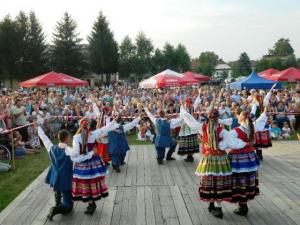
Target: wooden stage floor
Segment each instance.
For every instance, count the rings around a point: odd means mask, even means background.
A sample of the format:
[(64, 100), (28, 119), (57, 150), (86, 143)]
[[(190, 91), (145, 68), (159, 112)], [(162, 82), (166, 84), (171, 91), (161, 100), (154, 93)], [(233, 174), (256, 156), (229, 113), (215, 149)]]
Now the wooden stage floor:
[(251, 224), (255, 225), (300, 224), (300, 142), (275, 142), (273, 148), (264, 151), (264, 158), (263, 167), (260, 171), (260, 185), (261, 195), (249, 204), (250, 211), (247, 217), (238, 217), (232, 212), (237, 206), (227, 203), (223, 204), (224, 216), (223, 220), (217, 219), (208, 213), (207, 204), (198, 200), (198, 185), (199, 179), (193, 174), (200, 158), (198, 153), (194, 163), (185, 163), (182, 157), (176, 155), (177, 161), (167, 162), (160, 166), (156, 164), (154, 145), (133, 146), (126, 159), (126, 164), (119, 175), (110, 171), (107, 181), (109, 188), (109, 197), (97, 203), (97, 211), (92, 217), (83, 214), (86, 206), (82, 203), (75, 204), (74, 212), (67, 216), (56, 216), (52, 222), (48, 221), (46, 217), (54, 202), (52, 190), (44, 182), (45, 172), (41, 175), (8, 206), (0, 215), (0, 225), (40, 225), (44, 224), (77, 225), (158, 225), (166, 224), (179, 225), (222, 224), (233, 225)]

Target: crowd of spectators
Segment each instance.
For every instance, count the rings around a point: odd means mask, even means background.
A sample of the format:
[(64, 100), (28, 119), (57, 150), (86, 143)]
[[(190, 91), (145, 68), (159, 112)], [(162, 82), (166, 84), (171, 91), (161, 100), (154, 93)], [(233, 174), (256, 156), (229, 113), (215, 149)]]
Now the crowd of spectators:
[[(15, 156), (22, 158), (26, 154), (34, 154), (39, 152), (40, 144), (36, 134), (36, 124), (42, 125), (47, 132), (48, 137), (55, 138), (60, 128), (66, 128), (72, 132), (76, 131), (80, 117), (85, 116), (92, 118), (96, 118), (96, 114), (93, 102), (98, 106), (99, 110), (107, 115), (112, 116), (116, 114), (120, 114), (124, 117), (125, 122), (140, 114), (144, 107), (148, 107), (151, 113), (155, 114), (158, 108), (162, 108), (169, 114), (175, 114), (179, 112), (181, 102), (184, 101), (191, 111), (202, 112), (197, 115), (197, 119), (203, 119), (212, 101), (218, 109), (222, 119), (234, 117), (235, 113), (237, 109), (247, 110), (251, 111), (253, 104), (260, 105), (266, 93), (262, 90), (239, 91), (235, 90), (228, 90), (220, 87), (212, 86), (204, 86), (200, 88), (179, 88), (142, 90), (123, 85), (117, 85), (106, 87), (87, 87), (75, 89), (57, 88), (46, 89), (8, 90), (0, 92), (0, 143), (10, 148), (13, 141), (15, 148)], [(300, 125), (300, 90), (297, 85), (295, 89), (274, 90), (271, 96), (268, 108), (269, 118), (269, 122), (271, 126), (271, 133), (273, 138), (287, 138), (291, 136)], [(148, 138), (152, 140), (153, 136), (150, 131), (150, 124), (144, 121), (141, 121), (138, 137), (142, 140)], [(5, 131), (15, 127), (27, 125), (32, 122), (37, 122), (34, 124), (17, 130), (14, 134), (14, 140), (11, 140), (9, 135)], [(201, 102), (194, 110), (193, 103), (200, 94)]]

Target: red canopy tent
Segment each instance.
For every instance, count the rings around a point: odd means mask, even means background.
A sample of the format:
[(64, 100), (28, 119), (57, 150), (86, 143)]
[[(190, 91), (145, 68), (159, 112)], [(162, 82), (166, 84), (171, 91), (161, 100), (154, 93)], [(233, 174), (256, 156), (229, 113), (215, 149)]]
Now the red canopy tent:
[(269, 76), (270, 78), (272, 75), (277, 73), (281, 71), (278, 70), (273, 68), (270, 68), (266, 70), (259, 73), (258, 73), (260, 76), (266, 78), (267, 80)]
[(274, 74), (267, 79), (270, 79), (276, 81), (281, 81), (296, 82), (300, 81), (300, 69), (299, 69), (292, 67), (285, 70), (279, 72), (275, 74)]
[(74, 77), (61, 73), (57, 73), (52, 71), (52, 72), (47, 73), (39, 76), (20, 83), (20, 86), (29, 88), (36, 87), (54, 87), (58, 86), (69, 87), (88, 86), (89, 85), (87, 81), (84, 81)]
[(147, 79), (140, 82), (139, 85), (142, 88), (157, 88), (174, 87), (178, 87), (192, 85), (197, 85), (198, 81), (195, 79), (188, 77), (184, 76), (184, 75), (168, 69)]
[(198, 80), (199, 82), (203, 81), (205, 82), (210, 80), (210, 78), (211, 77), (200, 74), (189, 71), (188, 71), (183, 74), (184, 76)]

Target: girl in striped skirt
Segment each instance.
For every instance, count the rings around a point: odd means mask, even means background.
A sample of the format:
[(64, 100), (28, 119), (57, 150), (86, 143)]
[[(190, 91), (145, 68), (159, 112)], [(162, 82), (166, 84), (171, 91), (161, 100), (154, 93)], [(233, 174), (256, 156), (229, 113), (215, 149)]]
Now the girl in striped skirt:
[[(77, 163), (74, 164), (73, 178), (72, 185), (72, 195), (74, 201), (78, 201), (89, 202), (87, 209), (85, 212), (86, 214), (93, 215), (96, 208), (96, 204), (95, 201), (108, 196), (108, 189), (105, 183), (105, 177), (108, 173), (107, 169), (102, 159), (97, 155), (93, 155), (93, 157), (83, 162)], [(114, 121), (110, 123), (106, 126), (100, 129), (97, 129), (93, 131), (90, 131), (89, 126), (89, 121), (84, 117), (80, 122), (80, 127), (76, 134), (73, 138), (73, 155), (83, 155), (87, 154), (95, 148), (96, 139), (107, 135), (109, 131), (114, 130), (120, 126)]]
[(208, 209), (215, 217), (222, 218), (223, 216), (221, 201), (231, 201), (232, 189), (231, 165), (226, 152), (224, 151), (228, 148), (242, 148), (247, 144), (242, 141), (237, 139), (233, 139), (226, 130), (221, 127), (218, 122), (219, 115), (218, 110), (214, 109), (209, 113), (209, 119), (208, 123), (200, 123), (194, 119), (194, 117), (185, 111), (182, 106), (181, 111), (181, 116), (186, 124), (192, 128), (196, 129), (202, 137), (202, 158), (196, 170), (196, 175), (200, 177), (199, 193), (200, 199), (209, 203)]
[(244, 111), (239, 114), (239, 122), (240, 126), (230, 131), (232, 137), (237, 138), (243, 141), (251, 144), (246, 146), (242, 148), (235, 148), (229, 152), (229, 158), (231, 163), (232, 171), (232, 202), (237, 204), (240, 206), (233, 212), (238, 215), (246, 216), (248, 212), (247, 202), (255, 198), (255, 196), (259, 195), (258, 178), (258, 170), (260, 163), (256, 153), (256, 149), (253, 147), (254, 141), (254, 126), (252, 121), (250, 117), (250, 113)]

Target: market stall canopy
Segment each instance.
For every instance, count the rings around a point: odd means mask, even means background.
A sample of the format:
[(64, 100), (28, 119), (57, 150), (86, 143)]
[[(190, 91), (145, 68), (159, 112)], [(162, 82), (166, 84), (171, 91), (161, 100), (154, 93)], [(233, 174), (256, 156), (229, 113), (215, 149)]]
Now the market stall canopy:
[(140, 88), (157, 88), (176, 87), (187, 86), (192, 85), (196, 85), (199, 83), (198, 80), (188, 77), (184, 76), (184, 75), (168, 69), (147, 79), (140, 82), (139, 84)]
[(261, 75), (260, 76), (269, 79), (267, 78), (272, 76), (272, 75), (277, 73), (281, 71), (278, 70), (273, 68), (269, 68), (269, 69), (263, 71), (257, 74)]
[(230, 89), (240, 89), (238, 90), (247, 89), (271, 89), (271, 88), (275, 83), (277, 84), (275, 87), (275, 88), (280, 89), (282, 84), (275, 81), (272, 81), (261, 77), (256, 74), (256, 72), (252, 72), (249, 76), (240, 81), (231, 83), (229, 85)]
[(269, 79), (270, 79), (274, 81), (283, 81), (292, 82), (296, 82), (300, 81), (300, 69), (299, 69), (292, 67), (285, 70), (284, 70), (272, 75)]
[(187, 77), (188, 77), (198, 80), (199, 82), (203, 81), (201, 82), (206, 82), (210, 80), (210, 78), (211, 77), (200, 74), (189, 71), (186, 72), (182, 74), (185, 75)]
[(20, 86), (23, 87), (29, 88), (36, 87), (55, 87), (59, 86), (64, 87), (70, 87), (87, 86), (89, 85), (87, 81), (84, 81), (79, 79), (62, 73), (57, 73), (52, 71), (50, 72), (39, 76), (20, 83)]

